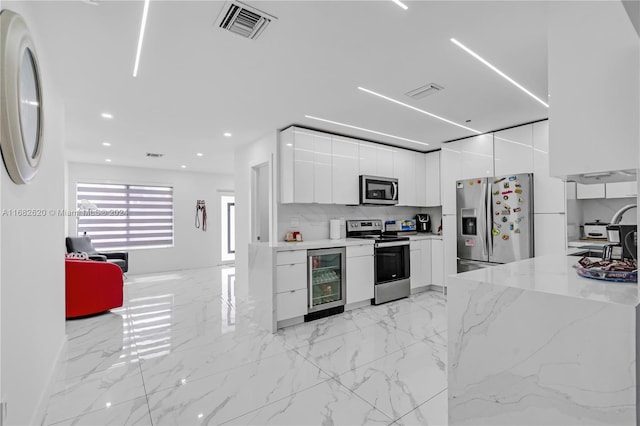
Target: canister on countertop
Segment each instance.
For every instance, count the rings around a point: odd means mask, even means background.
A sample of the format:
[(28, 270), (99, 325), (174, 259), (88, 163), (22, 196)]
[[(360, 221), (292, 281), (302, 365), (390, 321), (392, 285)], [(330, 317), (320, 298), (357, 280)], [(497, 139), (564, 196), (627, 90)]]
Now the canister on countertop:
[(330, 220), (330, 239), (335, 240), (340, 239), (340, 231), (341, 221), (337, 219), (333, 219), (335, 220)]

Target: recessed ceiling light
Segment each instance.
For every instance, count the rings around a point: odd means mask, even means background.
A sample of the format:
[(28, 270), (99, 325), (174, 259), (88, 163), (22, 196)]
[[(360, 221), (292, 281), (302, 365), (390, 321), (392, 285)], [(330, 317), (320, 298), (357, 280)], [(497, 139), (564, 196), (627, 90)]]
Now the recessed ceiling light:
[(187, 166), (185, 165), (181, 165), (181, 168), (185, 169)]
[(465, 129), (478, 134), (481, 134), (482, 132), (468, 127), (447, 119), (418, 108), (397, 100), (386, 96), (368, 89), (362, 87), (358, 87), (358, 89), (365, 92), (389, 101), (405, 107), (419, 112), (429, 116), (443, 121), (448, 123)]
[(549, 109), (549, 104), (548, 104), (538, 97), (500, 70), (473, 51), (458, 41), (454, 37), (449, 40), (472, 56), (481, 62), (502, 77), (534, 99)]
[(232, 135), (233, 134), (229, 132), (225, 132), (224, 135), (226, 137), (231, 137)]
[(103, 112), (105, 113), (101, 113), (101, 117), (107, 119), (113, 119), (113, 115), (111, 113)]
[(408, 6), (407, 6), (399, 0), (392, 0), (393, 2), (405, 10), (409, 9), (408, 8)]
[(106, 147), (112, 146), (111, 145), (111, 143), (104, 141), (106, 142), (102, 142), (102, 145)]
[(106, 161), (104, 162), (111, 162), (112, 160), (108, 158), (104, 160)]
[(142, 17), (139, 36), (135, 60), (133, 73), (133, 77), (137, 77), (138, 70), (140, 58), (144, 36), (145, 31), (148, 12), (150, 0), (145, 0), (144, 4)]
[(338, 122), (317, 117), (308, 115), (304, 117), (316, 120), (338, 125), (354, 129), (372, 133), (397, 139), (428, 146), (430, 144), (423, 142), (417, 141), (381, 132), (352, 125)]
[(198, 157), (202, 157), (203, 155), (203, 153), (198, 153), (196, 154)]

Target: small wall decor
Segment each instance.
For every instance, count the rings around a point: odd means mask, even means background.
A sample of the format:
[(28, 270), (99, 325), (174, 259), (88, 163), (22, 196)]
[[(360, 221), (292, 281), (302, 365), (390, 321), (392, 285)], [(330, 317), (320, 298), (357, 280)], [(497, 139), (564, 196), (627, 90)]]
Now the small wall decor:
[(39, 68), (35, 48), (26, 24), (21, 16), (9, 10), (1, 10), (0, 15), (0, 91), (0, 148), (5, 166), (10, 177), (17, 184), (25, 184), (32, 180), (38, 171), (43, 147), (43, 127), (42, 92)]
[[(196, 229), (201, 227), (202, 231), (206, 231), (207, 227), (207, 216), (206, 209), (205, 200), (197, 200), (196, 206), (195, 223)], [(202, 216), (202, 221), (200, 218), (200, 213)], [(201, 226), (202, 223), (202, 228)]]

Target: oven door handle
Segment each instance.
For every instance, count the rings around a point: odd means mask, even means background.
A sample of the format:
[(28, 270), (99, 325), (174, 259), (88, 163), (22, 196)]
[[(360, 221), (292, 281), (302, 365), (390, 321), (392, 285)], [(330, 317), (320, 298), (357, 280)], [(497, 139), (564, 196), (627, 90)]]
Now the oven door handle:
[(375, 243), (374, 247), (377, 248), (395, 247), (398, 246), (409, 246), (409, 242), (407, 241), (399, 241), (395, 242), (391, 242)]

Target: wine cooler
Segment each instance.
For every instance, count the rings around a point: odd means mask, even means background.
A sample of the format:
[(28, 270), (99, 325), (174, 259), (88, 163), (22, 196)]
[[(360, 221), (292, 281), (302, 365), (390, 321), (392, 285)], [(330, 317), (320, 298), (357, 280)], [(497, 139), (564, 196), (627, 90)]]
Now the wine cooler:
[(309, 315), (305, 316), (305, 320), (310, 320), (344, 311), (344, 306), (346, 302), (346, 291), (345, 287), (346, 275), (346, 249), (343, 247), (327, 249), (308, 250), (308, 309)]

